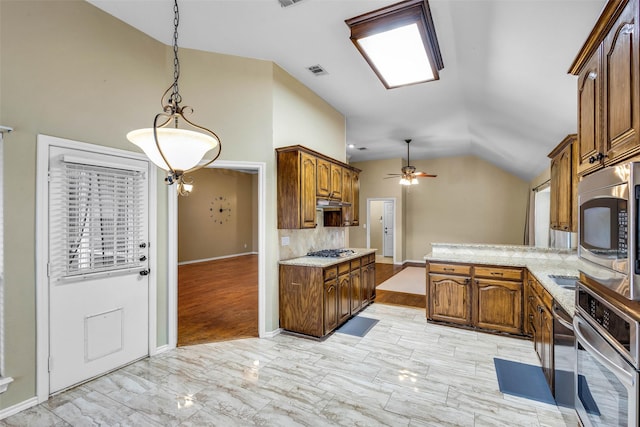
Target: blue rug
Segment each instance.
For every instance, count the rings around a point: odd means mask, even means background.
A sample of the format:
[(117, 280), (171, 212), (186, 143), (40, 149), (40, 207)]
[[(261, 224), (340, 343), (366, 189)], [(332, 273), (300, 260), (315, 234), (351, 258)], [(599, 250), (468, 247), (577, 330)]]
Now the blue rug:
[(352, 335), (360, 337), (364, 337), (367, 333), (379, 320), (365, 317), (358, 316), (354, 316), (342, 326), (335, 331), (337, 332)]
[(500, 390), (503, 393), (551, 404), (556, 404), (548, 385), (541, 367), (517, 362), (494, 358), (495, 367)]
[[(552, 404), (556, 404), (560, 406), (574, 407), (573, 396), (558, 396), (557, 402), (553, 397), (547, 383), (541, 367), (517, 362), (494, 358), (494, 362), (500, 390), (503, 393)], [(578, 375), (578, 393), (580, 394), (582, 402), (587, 412), (595, 415), (600, 416), (600, 411), (589, 389), (586, 379), (583, 375)], [(574, 381), (573, 373), (561, 370), (556, 371), (556, 381)]]

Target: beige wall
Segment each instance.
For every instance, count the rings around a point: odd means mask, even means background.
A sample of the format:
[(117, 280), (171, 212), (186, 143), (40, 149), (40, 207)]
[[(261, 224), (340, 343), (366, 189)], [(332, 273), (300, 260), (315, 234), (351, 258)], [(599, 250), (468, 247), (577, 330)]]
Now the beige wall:
[[(273, 100), (274, 110), (273, 131), (275, 147), (301, 145), (343, 162), (346, 156), (346, 127), (344, 117), (324, 101), (279, 67), (274, 65), (274, 95)], [(345, 228), (324, 227), (320, 225), (315, 229), (309, 230), (279, 230), (278, 239), (274, 243), (279, 244), (281, 237), (289, 237), (290, 244), (279, 248), (281, 260), (301, 256), (312, 250), (348, 246), (348, 237)], [(322, 224), (320, 218), (318, 224)]]
[[(36, 379), (35, 225), (36, 135), (40, 133), (133, 151), (134, 147), (124, 137), (129, 130), (150, 125), (159, 108), (159, 98), (172, 80), (172, 48), (158, 42), (83, 1), (30, 0), (24, 1), (0, 0), (0, 123), (15, 129), (5, 140), (4, 180), (12, 184), (5, 187), (5, 242), (12, 242), (5, 252), (5, 299), (11, 302), (4, 307), (7, 375), (16, 379), (0, 397), (0, 409), (9, 407), (34, 396)], [(196, 108), (191, 118), (197, 123), (211, 128), (222, 138), (222, 160), (262, 162), (266, 167), (265, 253), (266, 275), (266, 331), (278, 329), (278, 232), (276, 228), (275, 158), (274, 147), (298, 142), (337, 158), (344, 155), (344, 118), (322, 100), (271, 62), (189, 50), (180, 48), (181, 72), (180, 89), (186, 104)], [(157, 222), (158, 241), (157, 302), (157, 345), (167, 344), (167, 190), (159, 171)], [(305, 112), (302, 123), (298, 112)]]
[[(396, 232), (395, 245), (396, 261), (401, 262), (404, 258), (404, 236), (402, 231), (404, 227), (404, 218), (403, 214), (404, 208), (402, 201), (403, 195), (403, 190), (402, 186), (398, 185), (398, 179), (383, 179), (389, 173), (395, 173), (400, 170), (403, 164), (402, 159), (392, 159), (363, 162), (356, 162), (352, 163), (353, 166), (362, 170), (360, 174), (360, 218), (361, 225), (358, 227), (349, 227), (349, 245), (353, 247), (359, 247), (366, 248), (367, 220), (367, 199), (388, 198), (395, 199), (396, 203), (396, 207), (395, 228)], [(382, 255), (381, 250), (377, 255)]]
[(233, 170), (213, 168), (200, 170), (189, 175), (194, 181), (194, 191), (187, 197), (179, 197), (178, 202), (178, 262), (203, 260), (258, 251), (254, 245), (254, 236), (258, 233), (257, 218), (257, 205), (253, 198), (257, 195), (254, 189), (257, 185), (257, 175)]
[[(402, 257), (396, 261), (422, 261), (424, 256), (431, 251), (431, 242), (522, 244), (529, 183), (522, 180), (476, 157), (459, 157), (412, 161), (418, 170), (436, 174), (438, 178), (423, 178), (418, 185), (407, 187), (399, 185), (397, 179), (382, 180), (387, 173), (399, 171), (402, 164), (402, 159), (353, 163), (363, 171), (360, 182), (361, 194), (361, 218), (366, 218), (366, 198), (397, 197), (396, 231), (401, 236), (398, 240)], [(366, 244), (366, 229), (362, 226), (356, 230), (352, 228), (350, 234), (352, 243), (359, 245)]]

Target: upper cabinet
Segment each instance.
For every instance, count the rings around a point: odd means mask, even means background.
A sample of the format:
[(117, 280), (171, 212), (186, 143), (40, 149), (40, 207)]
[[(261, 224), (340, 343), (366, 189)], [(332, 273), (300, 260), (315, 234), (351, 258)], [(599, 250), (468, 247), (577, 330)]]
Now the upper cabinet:
[(339, 205), (326, 209), (331, 215), (325, 215), (325, 226), (345, 226), (358, 225), (358, 214), (354, 214), (355, 210), (359, 209), (359, 187), (357, 179), (360, 170), (301, 146), (291, 146), (276, 149), (277, 155), (278, 229), (300, 229), (316, 227), (316, 211), (319, 200)]
[(578, 132), (577, 173), (582, 176), (607, 165), (614, 164), (640, 153), (640, 143), (638, 135), (640, 131), (640, 95), (640, 66), (638, 46), (640, 39), (637, 28), (638, 12), (638, 0), (609, 0), (595, 26), (568, 72), (578, 76)]
[(577, 232), (577, 182), (576, 167), (578, 162), (577, 157), (577, 148), (575, 143), (577, 139), (577, 134), (570, 134), (548, 155), (551, 159), (551, 171), (550, 190), (551, 194), (550, 207), (550, 228), (556, 230)]

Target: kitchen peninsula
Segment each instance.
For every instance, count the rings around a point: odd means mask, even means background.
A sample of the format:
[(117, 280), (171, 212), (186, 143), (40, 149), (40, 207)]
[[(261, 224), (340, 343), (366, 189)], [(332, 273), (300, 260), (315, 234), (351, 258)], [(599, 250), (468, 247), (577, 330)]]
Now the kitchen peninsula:
[(338, 257), (304, 256), (279, 262), (279, 275), (280, 291), (279, 295), (280, 315), (280, 327), (288, 331), (319, 337), (326, 336), (373, 301), (375, 297), (375, 249), (350, 248), (351, 253)]

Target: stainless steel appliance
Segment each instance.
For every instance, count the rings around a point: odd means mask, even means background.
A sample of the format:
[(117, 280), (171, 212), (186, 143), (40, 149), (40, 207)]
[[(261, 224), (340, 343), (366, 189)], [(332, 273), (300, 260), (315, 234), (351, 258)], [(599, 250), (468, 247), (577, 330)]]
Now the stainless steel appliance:
[(348, 249), (326, 249), (313, 252), (308, 252), (306, 256), (320, 257), (337, 258), (346, 257), (354, 254), (355, 251)]
[(574, 331), (572, 321), (572, 317), (555, 301), (552, 309), (554, 321), (553, 333), (554, 335), (554, 370), (555, 374), (554, 383), (554, 397), (558, 405), (565, 408), (575, 408), (575, 372), (576, 356)]
[(612, 426), (637, 427), (639, 422), (638, 407), (640, 395), (640, 380), (638, 352), (638, 321), (605, 300), (602, 296), (588, 288), (579, 282), (576, 289), (577, 314), (573, 321), (576, 340), (577, 357), (575, 382), (576, 392), (576, 409), (584, 427)]
[(631, 162), (606, 168), (583, 178), (578, 187), (579, 221), (579, 238), (578, 251), (580, 258), (602, 268), (594, 279), (628, 299), (640, 301), (640, 265), (638, 254), (638, 201), (640, 197), (640, 162)]

